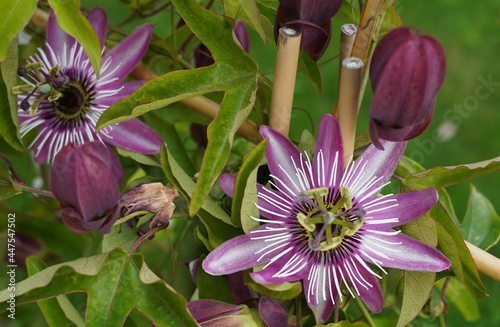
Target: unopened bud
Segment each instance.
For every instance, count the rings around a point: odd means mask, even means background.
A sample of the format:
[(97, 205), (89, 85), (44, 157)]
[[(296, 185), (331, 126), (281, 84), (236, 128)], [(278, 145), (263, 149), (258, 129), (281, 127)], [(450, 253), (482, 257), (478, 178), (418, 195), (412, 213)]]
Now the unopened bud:
[(438, 41), (431, 37), (417, 33), (413, 34), (410, 28), (397, 28), (383, 37), (375, 49), (370, 67), (370, 78), (374, 96), (370, 108), (370, 134), (374, 145), (380, 149), (384, 149), (379, 139), (394, 141), (404, 141), (414, 138), (422, 133), (430, 123), (433, 114), (437, 93), (443, 83), (445, 74), (445, 59), (444, 52)]

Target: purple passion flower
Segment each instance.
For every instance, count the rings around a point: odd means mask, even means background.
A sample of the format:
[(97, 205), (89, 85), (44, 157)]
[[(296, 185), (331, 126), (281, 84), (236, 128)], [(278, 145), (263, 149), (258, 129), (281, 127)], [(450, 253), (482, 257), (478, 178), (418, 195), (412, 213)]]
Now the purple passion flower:
[[(379, 150), (372, 145), (354, 162), (344, 170), (343, 163), (344, 156), (339, 125), (332, 115), (324, 115), (321, 121), (314, 156), (311, 161), (306, 153), (301, 153), (288, 139), (269, 127), (263, 126), (260, 130), (263, 137), (269, 139), (266, 156), (273, 181), (269, 182), (272, 188), (257, 184), (258, 207), (262, 216), (267, 219), (253, 218), (264, 224), (245, 235), (239, 236), (224, 243), (209, 254), (203, 263), (203, 269), (213, 275), (223, 275), (255, 267), (261, 267), (260, 271), (251, 273), (251, 278), (261, 284), (291, 282), (303, 280), (306, 300), (318, 323), (326, 321), (331, 314), (335, 301), (343, 301), (341, 289), (345, 287), (352, 297), (359, 296), (372, 312), (380, 312), (383, 307), (383, 296), (377, 279), (381, 278), (377, 270), (385, 272), (384, 267), (423, 271), (441, 271), (450, 267), (450, 261), (438, 251), (392, 228), (413, 220), (425, 213), (436, 203), (438, 197), (435, 189), (431, 188), (401, 194), (378, 196), (379, 192), (388, 182), (404, 153), (406, 142), (383, 142), (386, 151)], [(225, 192), (232, 196), (234, 191), (235, 175), (226, 174), (221, 176), (219, 182)]]
[(69, 229), (76, 233), (85, 233), (91, 230), (101, 229), (101, 234), (109, 233), (112, 226), (118, 218), (120, 209), (119, 201), (120, 197), (119, 184), (123, 176), (122, 168), (118, 159), (108, 146), (97, 141), (78, 146), (71, 143), (62, 148), (54, 159), (51, 169), (50, 187), (55, 197), (60, 203), (60, 209), (63, 221)]
[[(34, 145), (36, 163), (47, 163), (68, 143), (82, 144), (97, 140), (130, 150), (147, 154), (158, 153), (162, 142), (159, 136), (143, 123), (136, 119), (115, 124), (95, 133), (96, 122), (107, 108), (116, 102), (130, 95), (142, 85), (145, 81), (121, 82), (139, 62), (146, 51), (151, 37), (152, 28), (149, 23), (139, 27), (121, 42), (102, 57), (101, 74), (97, 77), (81, 45), (59, 27), (55, 16), (52, 11), (48, 21), (45, 51), (40, 48), (38, 53), (30, 58), (28, 66), (36, 66), (35, 74), (28, 74), (26, 67), (19, 68), (19, 75), (33, 90), (30, 94), (17, 97), (20, 107), (19, 113), (20, 131), (22, 136), (39, 126), (38, 134), (30, 147)], [(99, 38), (102, 50), (104, 50), (107, 28), (107, 18), (103, 9), (97, 8), (89, 14), (89, 21)], [(38, 112), (32, 115), (24, 110), (38, 105)], [(47, 92), (51, 92), (52, 96), (47, 97)]]
[(318, 61), (326, 50), (330, 41), (332, 32), (331, 19), (339, 10), (342, 4), (343, 0), (279, 0), (280, 4), (277, 11), (274, 27), (275, 40), (277, 40), (279, 29), (284, 26), (299, 27), (302, 34), (301, 45), (301, 49), (307, 52), (313, 60)]
[(434, 110), (437, 94), (444, 81), (446, 66), (444, 51), (437, 40), (429, 36), (412, 33), (410, 28), (397, 28), (385, 35), (378, 44), (374, 52), (370, 67), (370, 78), (374, 95), (370, 107), (370, 133), (372, 141), (378, 148), (382, 149), (379, 139), (394, 141), (403, 141), (413, 139), (422, 133), (430, 123)]

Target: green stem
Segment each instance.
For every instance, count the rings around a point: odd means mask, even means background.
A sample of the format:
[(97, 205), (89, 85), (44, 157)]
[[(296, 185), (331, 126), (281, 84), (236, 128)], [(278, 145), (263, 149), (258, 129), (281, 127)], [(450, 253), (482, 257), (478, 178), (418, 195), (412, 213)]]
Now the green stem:
[(370, 314), (370, 313), (366, 307), (363, 303), (359, 296), (355, 297), (354, 298), (356, 304), (369, 325), (372, 327), (376, 327), (376, 325), (373, 320)]
[(446, 322), (444, 318), (444, 314), (442, 314), (438, 316), (438, 322), (440, 327), (446, 327)]
[[(54, 198), (54, 197), (53, 193), (47, 190), (40, 189), (26, 185), (21, 185), (23, 191), (28, 191), (26, 192), (33, 193), (43, 195), (45, 196)], [(1, 181), (0, 179), (0, 185), (3, 185), (12, 187), (14, 186), (10, 183), (5, 181)]]
[(146, 211), (142, 210), (144, 211), (138, 211), (124, 217), (116, 221), (113, 226), (116, 226), (125, 222), (135, 217), (151, 213), (150, 211)]

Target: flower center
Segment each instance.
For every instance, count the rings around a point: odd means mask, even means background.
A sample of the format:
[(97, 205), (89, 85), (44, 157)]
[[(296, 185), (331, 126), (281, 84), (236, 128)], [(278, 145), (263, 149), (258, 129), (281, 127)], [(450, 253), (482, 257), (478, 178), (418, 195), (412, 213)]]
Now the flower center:
[(78, 116), (86, 106), (88, 101), (88, 98), (85, 93), (81, 86), (74, 84), (69, 84), (61, 87), (57, 90), (62, 94), (59, 98), (53, 102), (55, 108), (63, 117), (68, 118), (72, 118)]
[(308, 205), (313, 209), (306, 212), (298, 212), (297, 219), (305, 230), (309, 239), (308, 244), (311, 250), (316, 251), (327, 251), (335, 248), (340, 245), (345, 238), (352, 236), (360, 229), (363, 224), (363, 218), (367, 212), (361, 207), (353, 208), (352, 201), (348, 188), (344, 187), (340, 189), (340, 199), (334, 203), (325, 202), (324, 200), (329, 192), (328, 188), (324, 187), (310, 190), (297, 196), (299, 203)]

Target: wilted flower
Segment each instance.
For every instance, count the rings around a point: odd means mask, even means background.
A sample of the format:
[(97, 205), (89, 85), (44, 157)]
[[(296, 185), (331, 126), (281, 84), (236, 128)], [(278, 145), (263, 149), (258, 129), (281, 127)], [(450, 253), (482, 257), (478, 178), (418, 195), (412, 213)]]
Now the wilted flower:
[(55, 197), (60, 203), (60, 208), (63, 221), (70, 230), (77, 233), (82, 233), (101, 228), (101, 234), (109, 233), (112, 226), (119, 216), (119, 183), (124, 175), (119, 161), (115, 154), (105, 145), (97, 141), (78, 146), (72, 143), (62, 148), (56, 156), (51, 169), (50, 187)]
[[(393, 228), (415, 219), (430, 209), (437, 202), (437, 193), (433, 188), (394, 195), (377, 196), (381, 189), (387, 184), (404, 152), (406, 142), (383, 142), (386, 150), (382, 152), (372, 145), (344, 171), (342, 139), (337, 121), (330, 115), (325, 115), (321, 120), (314, 157), (311, 164), (307, 153), (302, 154), (288, 139), (269, 127), (261, 126), (261, 133), (265, 138), (269, 138), (266, 156), (273, 180), (269, 182), (274, 189), (258, 184), (258, 207), (261, 215), (268, 219), (253, 218), (265, 223), (244, 236), (239, 236), (226, 242), (210, 253), (203, 263), (203, 268), (210, 274), (221, 275), (263, 265), (262, 270), (249, 274), (254, 281), (262, 284), (291, 282), (303, 280), (306, 299), (318, 322), (325, 322), (330, 315), (337, 298), (343, 299), (341, 290), (344, 286), (353, 297), (359, 296), (373, 312), (381, 312), (383, 305), (383, 296), (377, 279), (382, 277), (368, 265), (373, 264), (385, 273), (384, 267), (423, 271), (440, 271), (450, 267), (450, 261), (438, 251), (403, 234)], [(234, 190), (235, 175), (224, 174), (219, 181), (225, 192), (232, 196)]]
[(444, 52), (439, 42), (430, 36), (420, 35), (418, 31), (413, 35), (410, 28), (396, 28), (383, 37), (375, 49), (370, 66), (370, 78), (374, 95), (370, 107), (370, 133), (372, 141), (378, 148), (383, 149), (379, 139), (394, 141), (409, 140), (418, 136), (426, 129), (430, 122), (433, 114), (437, 94), (444, 80), (446, 67)]
[[(31, 145), (35, 147), (35, 158), (38, 163), (47, 163), (68, 143), (82, 144), (96, 140), (104, 141), (112, 145), (143, 153), (158, 153), (162, 142), (159, 136), (143, 123), (135, 119), (109, 126), (95, 134), (96, 123), (102, 114), (109, 106), (133, 93), (145, 82), (122, 82), (141, 59), (147, 49), (151, 35), (151, 25), (147, 24), (140, 27), (102, 57), (101, 74), (97, 77), (82, 46), (60, 28), (52, 11), (49, 17), (47, 29), (47, 42), (44, 51), (39, 48), (39, 53), (30, 58), (28, 67), (21, 67), (18, 72), (24, 82), (29, 83), (23, 87), (32, 90), (29, 94), (19, 95), (18, 100), (21, 109), (19, 113), (20, 130), (22, 137), (38, 126), (40, 131)], [(107, 18), (103, 9), (97, 8), (89, 14), (89, 21), (98, 36), (103, 50), (105, 42), (107, 29)], [(39, 109), (35, 115), (24, 111), (30, 108)]]
[(122, 216), (126, 216), (138, 211), (148, 211), (156, 213), (150, 225), (151, 228), (156, 226), (158, 224), (167, 224), (169, 221), (176, 207), (173, 201), (181, 195), (175, 187), (167, 187), (158, 182), (159, 183), (142, 183), (129, 190), (122, 195), (120, 201), (123, 207), (128, 208)]
[(331, 26), (331, 19), (339, 10), (342, 4), (343, 0), (279, 0), (280, 4), (278, 8), (274, 26), (275, 39), (277, 40), (279, 29), (284, 26), (298, 26), (302, 34), (301, 45), (301, 49), (307, 52), (314, 61), (319, 60), (327, 48), (331, 38), (332, 29)]

